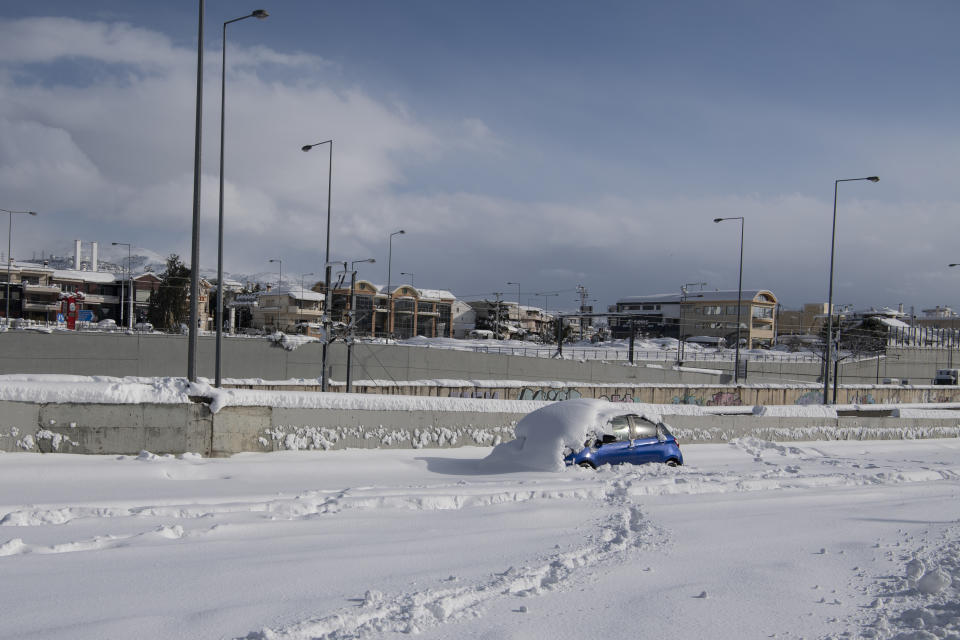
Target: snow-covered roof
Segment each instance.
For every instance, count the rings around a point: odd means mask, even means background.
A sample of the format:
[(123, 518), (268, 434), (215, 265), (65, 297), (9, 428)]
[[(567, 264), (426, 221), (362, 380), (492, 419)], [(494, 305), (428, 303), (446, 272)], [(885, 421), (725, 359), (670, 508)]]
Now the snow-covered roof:
[(78, 280), (86, 282), (105, 283), (112, 283), (122, 278), (115, 274), (109, 272), (74, 270), (54, 270), (53, 278), (59, 280)]
[(285, 295), (298, 300), (319, 301), (323, 301), (325, 298), (324, 294), (313, 291), (309, 289), (297, 287), (287, 288), (286, 287), (278, 291), (274, 290), (269, 292), (265, 291), (258, 292), (260, 297), (270, 296)]
[(894, 318), (882, 316), (875, 316), (875, 318), (885, 325), (890, 327), (897, 328), (910, 328), (909, 324), (900, 320)]
[[(54, 268), (40, 264), (29, 262), (24, 262), (13, 260), (10, 263), (11, 269), (34, 271), (54, 272)], [(5, 265), (3, 269), (5, 271)]]
[[(391, 294), (399, 289), (404, 288), (412, 289), (417, 292), (418, 297), (425, 299), (437, 300), (450, 299), (455, 299), (456, 297), (452, 292), (445, 290), (419, 288), (409, 284), (397, 284), (395, 285), (391, 283), (390, 290)], [(375, 289), (378, 295), (387, 295), (387, 285), (373, 283), (365, 280), (361, 281), (357, 283), (363, 282)]]

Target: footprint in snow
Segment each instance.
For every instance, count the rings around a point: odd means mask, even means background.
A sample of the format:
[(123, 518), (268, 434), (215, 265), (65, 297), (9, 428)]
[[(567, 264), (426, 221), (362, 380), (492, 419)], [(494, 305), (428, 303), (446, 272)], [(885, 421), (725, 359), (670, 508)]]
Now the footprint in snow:
[(706, 591), (704, 589), (699, 595), (695, 596), (694, 597), (694, 598), (701, 599), (708, 599), (708, 595)]

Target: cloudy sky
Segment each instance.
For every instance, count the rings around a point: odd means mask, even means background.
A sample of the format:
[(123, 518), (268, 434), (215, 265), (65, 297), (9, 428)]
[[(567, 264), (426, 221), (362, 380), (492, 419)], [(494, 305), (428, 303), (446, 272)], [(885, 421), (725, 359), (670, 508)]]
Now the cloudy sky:
[[(262, 7), (270, 19), (238, 21), (228, 28), (225, 269), (234, 274), (270, 272), (281, 257), (285, 275), (323, 271), (327, 197), (327, 146), (301, 153), (301, 145), (333, 138), (332, 259), (377, 258), (359, 277), (386, 282), (389, 233), (405, 229), (393, 242), (392, 280), (448, 289), (467, 299), (501, 293), (528, 302), (572, 309), (578, 283), (603, 307), (623, 296), (678, 291), (683, 283), (708, 282), (708, 288), (737, 288), (739, 228), (736, 222), (712, 224), (714, 217), (745, 216), (744, 288), (770, 288), (788, 308), (826, 299), (834, 179), (880, 175), (880, 183), (844, 182), (839, 191), (835, 301), (859, 306), (960, 304), (960, 256), (960, 183), (955, 176), (960, 148), (958, 64), (960, 4), (950, 1), (677, 2), (488, 0), (472, 3), (437, 0), (327, 2), (284, 0), (252, 6), (209, 0), (206, 5), (201, 268), (215, 270), (222, 23)], [(69, 1), (11, 4), (0, 24), (0, 208), (37, 210), (40, 216), (14, 218), (14, 258), (71, 253), (74, 239), (129, 242), (141, 253), (190, 255), (196, 75), (197, 2)]]

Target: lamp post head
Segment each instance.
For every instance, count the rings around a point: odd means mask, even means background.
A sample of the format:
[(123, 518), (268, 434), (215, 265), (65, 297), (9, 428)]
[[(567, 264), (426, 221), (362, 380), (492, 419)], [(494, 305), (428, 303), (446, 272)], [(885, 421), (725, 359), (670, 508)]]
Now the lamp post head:
[(952, 267), (960, 266), (960, 263), (952, 263), (947, 266)]
[(725, 219), (723, 218), (716, 218), (712, 221), (715, 223), (718, 223), (723, 221)]
[(307, 152), (311, 150), (313, 147), (313, 145), (304, 145), (301, 149), (303, 152)]
[(867, 177), (866, 180), (870, 181), (875, 183), (879, 181), (879, 177), (877, 176), (870, 176), (872, 177)]
[(258, 19), (265, 19), (270, 15), (267, 11), (262, 9), (258, 9), (253, 11), (250, 15)]
[(37, 212), (33, 211), (28, 211), (27, 213), (32, 216), (36, 216), (38, 215)]

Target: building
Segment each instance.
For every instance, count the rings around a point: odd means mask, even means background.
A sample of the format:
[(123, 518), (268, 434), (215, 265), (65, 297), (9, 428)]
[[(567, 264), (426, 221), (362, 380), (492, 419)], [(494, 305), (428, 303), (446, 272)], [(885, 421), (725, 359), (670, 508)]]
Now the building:
[[(385, 286), (372, 283), (366, 280), (359, 280), (355, 283), (354, 292), (356, 305), (355, 322), (355, 335), (371, 337), (389, 337), (403, 339), (415, 336), (436, 337), (454, 337), (453, 317), (453, 306), (457, 299), (450, 291), (419, 288), (409, 285), (397, 285), (388, 293)], [(330, 314), (332, 322), (350, 323), (350, 286), (341, 286), (331, 291)], [(323, 284), (319, 282), (313, 289), (322, 288)]]
[[(277, 290), (255, 293), (256, 305), (248, 305), (251, 315), (250, 322), (253, 327), (271, 332), (280, 331), (295, 333), (302, 324), (316, 325), (322, 321), (324, 294), (298, 287), (285, 287)], [(243, 301), (247, 296), (240, 298), (242, 294), (237, 296), (237, 300)], [(235, 304), (232, 308), (237, 309)]]
[(738, 290), (718, 290), (689, 293), (663, 294), (630, 297), (619, 300), (611, 310), (618, 315), (610, 318), (611, 333), (615, 338), (629, 337), (632, 325), (647, 335), (667, 336), (684, 339), (694, 336), (723, 337), (730, 346), (736, 344), (738, 307), (740, 311), (740, 338), (748, 348), (768, 347), (773, 344), (776, 334), (775, 311), (778, 299), (768, 290), (744, 290), (738, 306)]

